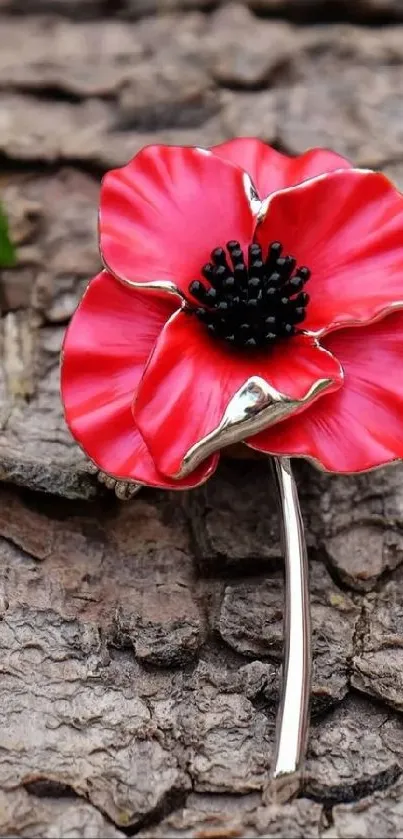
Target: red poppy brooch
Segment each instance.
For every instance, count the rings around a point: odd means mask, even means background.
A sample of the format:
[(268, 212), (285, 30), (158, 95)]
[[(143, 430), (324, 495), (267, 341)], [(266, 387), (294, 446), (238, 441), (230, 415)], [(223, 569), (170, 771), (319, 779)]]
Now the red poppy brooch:
[(306, 457), (323, 469), (338, 473), (362, 472), (403, 457), (403, 197), (383, 174), (353, 168), (349, 162), (329, 150), (313, 149), (293, 159), (254, 139), (236, 139), (208, 149), (154, 145), (141, 150), (127, 166), (109, 172), (102, 181), (99, 230), (103, 270), (90, 282), (67, 331), (64, 343), (61, 381), (66, 420), (73, 435), (97, 468), (112, 480), (171, 489), (194, 488), (211, 476), (217, 467), (220, 450), (235, 442), (275, 457), (286, 536), (286, 566), (289, 579), (285, 677), (280, 715), (287, 714), (288, 730), (280, 725), (275, 774), (282, 775), (298, 767), (306, 735), (307, 689), (310, 657), (304, 544), (295, 489), (287, 457)]
[(340, 473), (364, 471), (403, 456), (403, 376), (385, 376), (385, 370), (397, 372), (403, 361), (403, 235), (403, 197), (381, 173), (355, 169), (339, 155), (318, 148), (292, 159), (253, 139), (237, 139), (208, 150), (154, 145), (144, 149), (126, 166), (108, 173), (102, 183), (99, 220), (100, 248), (105, 269), (90, 282), (65, 336), (62, 370), (62, 392), (67, 422), (74, 437), (100, 470), (118, 479), (153, 486), (182, 489), (199, 485), (215, 472), (221, 447), (238, 441), (267, 454), (309, 457), (324, 469)]

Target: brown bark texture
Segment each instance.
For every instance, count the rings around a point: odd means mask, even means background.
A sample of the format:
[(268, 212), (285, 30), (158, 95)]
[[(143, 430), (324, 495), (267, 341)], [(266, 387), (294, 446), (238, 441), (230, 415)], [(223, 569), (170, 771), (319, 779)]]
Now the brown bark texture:
[(18, 251), (18, 267), (1, 272), (0, 285), (0, 836), (93, 839), (100, 837), (324, 837), (403, 837), (403, 468), (399, 464), (361, 477), (329, 477), (300, 462), (296, 467), (309, 548), (314, 654), (311, 736), (303, 791), (294, 801), (274, 802), (268, 793), (282, 646), (283, 586), (278, 512), (267, 462), (228, 461), (207, 485), (189, 494), (144, 491), (125, 505), (98, 483), (65, 427), (58, 392), (58, 366), (62, 334), (89, 277), (99, 270), (96, 230), (99, 181), (106, 168), (122, 164), (148, 142), (206, 145), (237, 135), (257, 135), (290, 154), (315, 145), (329, 146), (353, 159), (357, 165), (382, 169), (403, 188), (403, 0), (357, 0), (353, 3), (309, 0), (262, 0), (228, 4), (199, 0), (0, 0), (0, 189)]

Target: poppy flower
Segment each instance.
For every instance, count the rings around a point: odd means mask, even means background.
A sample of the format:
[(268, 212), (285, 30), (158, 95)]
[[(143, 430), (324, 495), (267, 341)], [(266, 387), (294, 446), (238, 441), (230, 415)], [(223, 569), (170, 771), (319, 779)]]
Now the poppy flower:
[(328, 150), (315, 149), (291, 159), (255, 139), (237, 139), (208, 150), (154, 145), (144, 149), (126, 166), (109, 172), (102, 182), (99, 227), (103, 270), (90, 282), (66, 333), (62, 366), (62, 390), (66, 419), (73, 435), (99, 469), (118, 480), (181, 490), (204, 482), (216, 469), (221, 448), (239, 441), (264, 454), (307, 457), (330, 472), (360, 472), (403, 457), (403, 242), (403, 198), (383, 174), (353, 168), (349, 162)]

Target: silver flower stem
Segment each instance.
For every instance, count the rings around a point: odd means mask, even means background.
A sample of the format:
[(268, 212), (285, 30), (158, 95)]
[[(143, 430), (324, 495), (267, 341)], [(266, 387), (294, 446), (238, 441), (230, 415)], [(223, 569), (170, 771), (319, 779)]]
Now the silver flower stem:
[(274, 468), (282, 512), (285, 561), (285, 580), (284, 657), (281, 691), (277, 722), (275, 754), (272, 772), (273, 781), (292, 790), (298, 788), (306, 749), (309, 720), (309, 705), (311, 674), (311, 629), (309, 600), (307, 556), (303, 525), (296, 486), (289, 458), (274, 458)]

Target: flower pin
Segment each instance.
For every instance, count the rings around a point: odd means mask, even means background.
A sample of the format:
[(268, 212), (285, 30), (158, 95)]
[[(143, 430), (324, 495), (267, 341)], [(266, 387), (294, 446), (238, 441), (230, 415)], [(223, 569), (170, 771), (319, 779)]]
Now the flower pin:
[(66, 420), (73, 435), (108, 483), (136, 488), (140, 485), (185, 490), (205, 482), (216, 470), (221, 450), (235, 443), (274, 457), (284, 525), (286, 573), (285, 655), (273, 777), (291, 783), (299, 780), (306, 742), (311, 659), (306, 552), (296, 488), (288, 458), (302, 455), (330, 473), (359, 473), (403, 457), (403, 377), (398, 373), (403, 361), (403, 204), (403, 197), (383, 174), (354, 168), (341, 156), (321, 148), (291, 159), (255, 139), (236, 139), (208, 150), (154, 145), (141, 150), (129, 164), (108, 173), (102, 182), (99, 223), (100, 248), (104, 269), (91, 280), (65, 335), (61, 381)]

